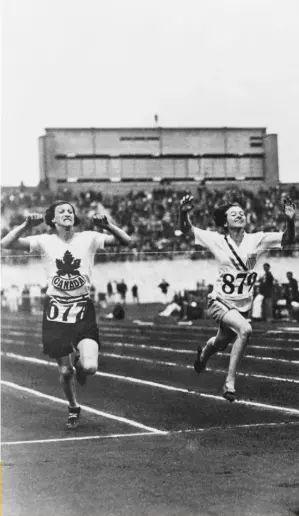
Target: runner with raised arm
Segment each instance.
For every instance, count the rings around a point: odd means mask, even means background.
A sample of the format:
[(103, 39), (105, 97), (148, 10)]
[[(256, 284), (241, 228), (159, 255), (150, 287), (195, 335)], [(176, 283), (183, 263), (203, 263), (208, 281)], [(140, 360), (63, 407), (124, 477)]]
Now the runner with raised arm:
[(194, 368), (197, 373), (204, 371), (209, 358), (219, 351), (223, 351), (228, 345), (232, 343), (228, 372), (223, 389), (223, 397), (232, 402), (236, 399), (236, 392), (235, 385), (237, 368), (243, 355), (248, 341), (252, 332), (252, 328), (246, 318), (251, 307), (253, 298), (253, 287), (258, 274), (253, 270), (259, 257), (264, 251), (271, 249), (279, 249), (293, 244), (295, 237), (295, 205), (288, 196), (283, 202), (283, 209), (286, 219), (286, 227), (284, 232), (259, 232), (249, 234), (245, 232), (246, 220), (244, 211), (239, 203), (229, 203), (216, 208), (214, 215), (214, 219), (217, 226), (223, 228), (224, 234), (212, 231), (203, 230), (193, 226), (189, 217), (189, 213), (193, 208), (193, 198), (190, 194), (182, 198), (180, 205), (180, 228), (183, 234), (193, 236), (195, 243), (207, 248), (212, 252), (220, 265), (212, 293), (208, 297), (208, 314), (220, 325), (216, 336), (209, 339), (203, 350), (199, 345)]
[[(47, 293), (44, 309), (42, 332), (43, 351), (47, 355), (56, 359), (58, 365), (62, 387), (69, 404), (69, 414), (66, 428), (73, 429), (77, 428), (80, 414), (80, 407), (77, 402), (74, 378), (74, 371), (71, 355), (76, 350), (74, 363), (76, 372), (76, 379), (80, 385), (85, 385), (87, 375), (93, 375), (97, 371), (98, 365), (99, 338), (94, 306), (90, 297), (91, 275), (95, 253), (107, 245), (117, 242), (127, 246), (130, 242), (130, 238), (124, 231), (113, 224), (103, 215), (99, 214), (93, 215), (92, 220), (94, 225), (111, 233), (105, 234), (94, 231), (75, 232), (73, 228), (80, 223), (72, 204), (62, 200), (54, 203), (46, 210), (45, 217), (35, 213), (28, 215), (24, 223), (10, 231), (1, 241), (2, 248), (9, 249), (19, 249), (41, 255), (47, 276)], [(24, 237), (22, 236), (44, 221), (55, 230), (55, 234), (45, 234)]]

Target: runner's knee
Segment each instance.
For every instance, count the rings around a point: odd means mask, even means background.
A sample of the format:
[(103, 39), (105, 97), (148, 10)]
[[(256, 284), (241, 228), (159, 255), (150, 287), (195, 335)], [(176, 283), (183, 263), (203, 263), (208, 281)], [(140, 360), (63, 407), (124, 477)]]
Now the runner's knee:
[(228, 345), (233, 342), (236, 336), (236, 335), (233, 331), (226, 329), (220, 329), (217, 334), (215, 338), (214, 345), (217, 349), (217, 350), (221, 351), (225, 350)]
[(82, 367), (85, 373), (89, 375), (92, 375), (96, 373), (98, 366), (98, 365), (93, 358), (86, 358), (82, 360), (82, 357), (81, 360)]
[(249, 323), (245, 322), (241, 327), (238, 333), (240, 334), (238, 335), (244, 339), (248, 340), (250, 337), (252, 333), (252, 328)]

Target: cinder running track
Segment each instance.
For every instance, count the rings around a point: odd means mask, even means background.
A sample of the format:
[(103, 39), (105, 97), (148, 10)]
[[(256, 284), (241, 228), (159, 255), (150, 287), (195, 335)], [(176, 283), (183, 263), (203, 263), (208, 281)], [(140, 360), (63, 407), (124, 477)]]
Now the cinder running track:
[(208, 371), (198, 377), (192, 369), (198, 343), (204, 343), (216, 331), (211, 322), (202, 320), (192, 327), (179, 326), (174, 322), (155, 319), (148, 326), (143, 315), (141, 324), (128, 318), (123, 322), (99, 320), (102, 345), (97, 376), (89, 379), (85, 389), (78, 388), (78, 398), (83, 407), (81, 426), (75, 431), (67, 431), (64, 426), (68, 410), (60, 388), (55, 364), (41, 353), (41, 316), (24, 317), (2, 314), (2, 453), (3, 475), (3, 516), (12, 516), (208, 516), (279, 516), (299, 514), (299, 325), (292, 323), (276, 324), (266, 328), (256, 326), (238, 376), (239, 401), (232, 405), (221, 397), (221, 391), (228, 362), (228, 353), (219, 354), (210, 361)]

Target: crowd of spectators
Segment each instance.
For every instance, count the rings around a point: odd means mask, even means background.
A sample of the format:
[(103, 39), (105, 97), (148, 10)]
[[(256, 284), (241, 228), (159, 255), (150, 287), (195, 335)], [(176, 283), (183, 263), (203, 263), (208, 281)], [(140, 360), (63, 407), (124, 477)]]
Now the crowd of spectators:
[[(73, 203), (81, 220), (81, 229), (93, 229), (89, 217), (98, 211), (104, 211), (109, 216), (131, 236), (133, 243), (131, 250), (123, 252), (117, 248), (109, 250), (109, 257), (105, 251), (97, 257), (98, 261), (137, 259), (145, 260), (150, 259), (173, 258), (188, 252), (191, 258), (205, 257), (209, 254), (201, 252), (198, 253), (188, 240), (180, 235), (179, 226), (179, 201), (187, 191), (174, 189), (169, 185), (159, 186), (150, 192), (144, 191), (132, 191), (125, 196), (115, 195), (106, 195), (94, 190), (75, 193), (70, 189), (64, 188), (55, 192), (42, 188), (38, 188), (31, 192), (22, 185), (11, 193), (2, 192), (2, 237), (15, 226), (21, 223), (30, 211), (44, 212), (47, 206), (58, 199), (64, 199)], [(252, 232), (261, 230), (266, 231), (272, 231), (281, 228), (284, 220), (281, 208), (281, 199), (283, 195), (289, 195), (298, 205), (299, 197), (299, 190), (294, 185), (286, 191), (282, 185), (261, 189), (257, 192), (237, 187), (221, 190), (215, 190), (201, 183), (194, 197), (194, 210), (192, 216), (193, 223), (204, 229), (214, 230), (213, 214), (215, 207), (227, 201), (239, 201), (245, 210), (247, 219), (247, 231)], [(39, 226), (33, 230), (38, 233), (52, 230), (43, 226)], [(296, 244), (299, 245), (299, 233), (298, 231)]]

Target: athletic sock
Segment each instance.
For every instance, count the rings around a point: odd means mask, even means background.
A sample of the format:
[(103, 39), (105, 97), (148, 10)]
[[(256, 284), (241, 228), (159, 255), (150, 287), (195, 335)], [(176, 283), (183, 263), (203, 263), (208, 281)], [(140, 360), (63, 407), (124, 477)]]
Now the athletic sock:
[(68, 409), (70, 413), (79, 414), (81, 409), (81, 407), (80, 406), (76, 407), (70, 407), (69, 405)]

